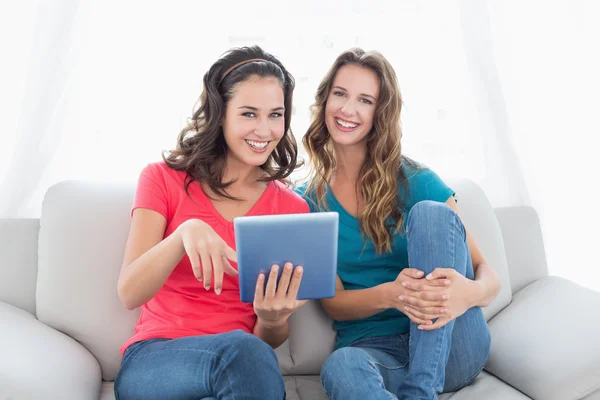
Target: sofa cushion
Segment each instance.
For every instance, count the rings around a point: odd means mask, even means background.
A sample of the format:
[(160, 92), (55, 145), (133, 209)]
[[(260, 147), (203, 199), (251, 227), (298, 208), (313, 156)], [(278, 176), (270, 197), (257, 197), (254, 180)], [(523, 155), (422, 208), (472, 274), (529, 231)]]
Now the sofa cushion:
[(278, 359), (279, 367), (283, 375), (292, 374), (293, 362), (291, 358), (290, 353), (289, 338), (275, 350)]
[(478, 400), (482, 399), (489, 400), (528, 400), (530, 398), (513, 388), (496, 377), (483, 371), (470, 386), (464, 388), (457, 392), (443, 394), (439, 396), (439, 400)]
[(86, 349), (71, 338), (41, 323), (30, 313), (0, 301), (0, 399), (65, 399), (90, 400), (98, 398), (101, 383), (100, 368), (97, 361)]
[(539, 218), (535, 210), (527, 205), (526, 206), (512, 207), (496, 208), (495, 212), (501, 228), (509, 269), (511, 286), (513, 294), (535, 281), (548, 275), (545, 251)]
[[(529, 398), (492, 375), (483, 371), (471, 386), (464, 388), (458, 392), (446, 393), (439, 396), (439, 400), (478, 400), (482, 399), (491, 400), (531, 400)], [(320, 377), (317, 375), (292, 375), (284, 377), (286, 392), (286, 400), (329, 400), (320, 382)], [(101, 393), (100, 400), (114, 400), (114, 382), (103, 382)]]
[(67, 334), (85, 346), (98, 360), (102, 369), (102, 375), (105, 380), (113, 380), (120, 366), (121, 358), (119, 351), (120, 345), (132, 335), (134, 326), (140, 311), (128, 311), (122, 306), (117, 293), (117, 282), (129, 228), (130, 209), (133, 199), (135, 185), (107, 184), (69, 181), (57, 184), (48, 190), (43, 203), (39, 239), (39, 269), (37, 289), (37, 317), (44, 323)]
[[(136, 184), (113, 184), (70, 181), (57, 184), (48, 190), (43, 205), (39, 238), (39, 273), (37, 289), (37, 315), (40, 320), (72, 337), (84, 345), (98, 360), (102, 368), (102, 375), (105, 381), (113, 381), (121, 364), (120, 346), (133, 335), (133, 328), (139, 315), (139, 310), (129, 311), (125, 309), (118, 298), (117, 283), (130, 223), (130, 213)], [(292, 363), (289, 352), (289, 343), (286, 342), (276, 350), (282, 371), (291, 373)]]
[(529, 285), (514, 295), (511, 305), (491, 320), (489, 324), (492, 335), (492, 349), (486, 369), (501, 379), (532, 398), (548, 400), (579, 399), (600, 390), (600, 323), (596, 317), (600, 308), (600, 294), (558, 277), (545, 277)]
[(320, 377), (317, 375), (294, 375), (294, 376), (285, 376), (286, 386), (286, 400), (329, 400), (320, 382)]
[(584, 400), (600, 400), (600, 390), (599, 390), (581, 399)]
[[(458, 392), (450, 393), (446, 393), (439, 396), (439, 400), (478, 400), (482, 399), (491, 400), (528, 400), (529, 398), (492, 375), (483, 371), (471, 386), (464, 388)], [(327, 400), (328, 398), (322, 386), (318, 375), (294, 375), (285, 377), (286, 385), (286, 400)]]
[(290, 329), (289, 345), (291, 358), (293, 363), (290, 371), (285, 373), (292, 374), (310, 374), (318, 375), (327, 356), (334, 350), (336, 333), (333, 328), (333, 322), (327, 315), (321, 306), (319, 301), (309, 301), (309, 302), (291, 316), (289, 321)]
[(491, 304), (483, 309), (483, 313), (488, 321), (510, 303), (512, 295), (510, 283), (510, 279), (501, 228), (496, 217), (494, 210), (486, 196), (480, 187), (470, 180), (462, 179), (458, 180), (449, 180), (448, 184), (456, 193), (457, 203), (460, 215), (465, 225), (476, 241), (489, 263), (499, 275), (501, 286), (500, 292)]

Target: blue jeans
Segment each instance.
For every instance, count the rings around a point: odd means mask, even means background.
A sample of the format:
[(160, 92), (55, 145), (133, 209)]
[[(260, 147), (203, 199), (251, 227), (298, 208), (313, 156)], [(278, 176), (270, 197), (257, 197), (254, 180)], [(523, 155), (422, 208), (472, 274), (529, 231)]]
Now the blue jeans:
[[(437, 399), (437, 393), (456, 391), (472, 383), (483, 368), (489, 356), (491, 338), (486, 321), (480, 308), (475, 306), (455, 320), (434, 331), (417, 330), (417, 324), (410, 322), (410, 333), (360, 339), (334, 352), (326, 361), (321, 372), (321, 381), (330, 398), (335, 400), (422, 399)], [(409, 213), (407, 224), (409, 266), (423, 271), (426, 275), (436, 268), (452, 268), (473, 281), (474, 276), (471, 258), (464, 227), (456, 213), (444, 203), (423, 201), (416, 204)]]
[(278, 366), (278, 360), (272, 348), (256, 336), (237, 330), (232, 332), (213, 335), (187, 337), (174, 339), (152, 339), (135, 343), (126, 349), (120, 370), (115, 381), (115, 395), (117, 400), (141, 399), (148, 400), (186, 400), (190, 399), (249, 400), (281, 400), (285, 398), (284, 382)]

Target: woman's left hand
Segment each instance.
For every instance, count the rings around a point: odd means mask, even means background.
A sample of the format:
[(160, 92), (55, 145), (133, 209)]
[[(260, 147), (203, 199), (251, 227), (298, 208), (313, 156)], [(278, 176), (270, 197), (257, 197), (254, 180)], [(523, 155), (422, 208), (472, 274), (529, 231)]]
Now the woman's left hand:
[(481, 290), (478, 282), (469, 279), (459, 273), (455, 270), (450, 268), (437, 268), (430, 274), (417, 283), (411, 282), (406, 282), (406, 287), (414, 292), (414, 296), (407, 296), (403, 301), (411, 305), (406, 307), (405, 312), (422, 319), (428, 319), (423, 306), (426, 305), (430, 295), (435, 292), (437, 295), (441, 292), (448, 296), (447, 301), (447, 305), (441, 314), (437, 317), (437, 321), (430, 325), (419, 325), (418, 328), (424, 330), (434, 330), (442, 327), (463, 314), (477, 303), (477, 297)]
[(297, 300), (298, 292), (302, 278), (303, 269), (300, 265), (293, 268), (292, 264), (288, 262), (284, 266), (282, 274), (278, 284), (277, 279), (279, 269), (279, 265), (273, 265), (268, 278), (266, 289), (263, 290), (264, 286), (265, 275), (261, 273), (258, 278), (255, 291), (254, 304), (253, 302), (255, 312), (262, 325), (268, 328), (278, 327), (284, 325), (293, 312), (306, 304), (307, 300)]

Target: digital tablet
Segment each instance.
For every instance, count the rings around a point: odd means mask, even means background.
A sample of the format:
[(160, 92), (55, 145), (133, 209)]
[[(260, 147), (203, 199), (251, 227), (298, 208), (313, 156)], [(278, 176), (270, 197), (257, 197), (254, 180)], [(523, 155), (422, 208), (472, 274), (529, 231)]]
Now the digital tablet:
[(291, 214), (238, 217), (234, 219), (234, 227), (239, 276), (240, 296), (242, 302), (253, 302), (257, 279), (262, 271), (267, 279), (272, 265), (279, 264), (278, 282), (285, 262), (291, 262), (294, 266), (301, 265), (304, 270), (297, 298), (301, 300), (311, 299), (330, 298), (335, 296), (338, 243), (338, 213), (332, 212)]

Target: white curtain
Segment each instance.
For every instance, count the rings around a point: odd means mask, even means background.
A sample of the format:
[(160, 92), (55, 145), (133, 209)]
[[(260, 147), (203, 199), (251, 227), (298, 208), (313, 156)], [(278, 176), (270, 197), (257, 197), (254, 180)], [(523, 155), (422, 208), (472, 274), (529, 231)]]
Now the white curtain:
[(533, 205), (541, 215), (551, 272), (600, 290), (599, 262), (592, 249), (600, 237), (595, 228), (600, 222), (592, 204), (598, 195), (593, 137), (600, 133), (595, 115), (599, 105), (598, 58), (598, 5), (593, 0), (519, 1), (442, 0), (438, 1), (329, 1), (283, 2), (277, 1), (212, 3), (192, 1), (177, 2), (44, 0), (0, 3), (0, 41), (3, 51), (0, 133), (0, 217), (38, 217), (43, 196), (49, 186), (64, 179), (135, 180), (143, 165), (159, 159), (161, 150), (171, 148), (202, 89), (202, 74), (221, 53), (232, 46), (258, 44), (281, 59), (297, 79), (292, 127), (299, 141), (306, 128), (316, 86), (337, 54), (353, 45), (381, 51), (397, 70), (405, 105), (403, 119), (405, 153), (433, 168), (444, 177), (459, 176), (471, 178), (483, 187), (494, 206)]
[(566, 277), (588, 287), (600, 290), (600, 262), (596, 250), (600, 241), (600, 218), (596, 204), (600, 196), (597, 138), (600, 133), (600, 124), (597, 117), (600, 106), (600, 41), (600, 3), (593, 0), (557, 1), (507, 1), (495, 0), (488, 2), (496, 65), (500, 77), (514, 149), (521, 167), (532, 205), (536, 208), (541, 218), (550, 273)]

